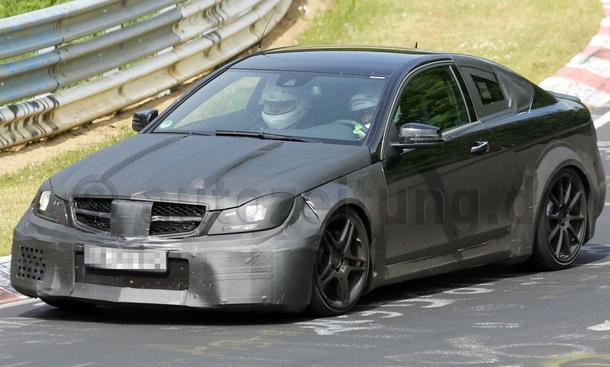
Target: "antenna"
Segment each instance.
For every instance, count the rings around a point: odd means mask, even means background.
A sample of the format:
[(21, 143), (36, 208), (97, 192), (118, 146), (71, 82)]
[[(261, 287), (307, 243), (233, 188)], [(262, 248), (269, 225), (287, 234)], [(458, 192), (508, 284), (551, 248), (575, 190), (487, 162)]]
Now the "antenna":
[(268, 27), (272, 19), (275, 14), (272, 14), (268, 20), (262, 33), (259, 40), (258, 47), (258, 53), (261, 53), (262, 46), (264, 37)]
[(414, 47), (416, 50), (418, 47), (418, 43), (416, 40)]

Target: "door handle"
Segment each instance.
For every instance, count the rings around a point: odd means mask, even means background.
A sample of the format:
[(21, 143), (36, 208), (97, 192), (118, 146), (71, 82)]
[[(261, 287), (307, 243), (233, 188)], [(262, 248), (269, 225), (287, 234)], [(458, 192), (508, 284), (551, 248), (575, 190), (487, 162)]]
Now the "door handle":
[(471, 149), (471, 153), (477, 155), (483, 154), (488, 152), (489, 150), (489, 145), (488, 141), (475, 141), (472, 146)]

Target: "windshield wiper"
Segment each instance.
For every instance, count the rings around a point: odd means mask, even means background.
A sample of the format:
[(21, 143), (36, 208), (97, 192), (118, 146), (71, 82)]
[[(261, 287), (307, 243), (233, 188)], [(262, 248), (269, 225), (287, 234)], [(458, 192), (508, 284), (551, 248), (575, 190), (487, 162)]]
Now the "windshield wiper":
[(213, 134), (206, 132), (189, 131), (183, 130), (169, 130), (165, 131), (161, 130), (159, 131), (155, 130), (150, 133), (172, 134), (192, 135), (205, 136), (209, 136)]
[(305, 142), (310, 142), (313, 140), (304, 138), (287, 135), (278, 134), (272, 133), (252, 131), (232, 130), (216, 130), (216, 136), (238, 136), (253, 137), (261, 139), (278, 140), (290, 141)]

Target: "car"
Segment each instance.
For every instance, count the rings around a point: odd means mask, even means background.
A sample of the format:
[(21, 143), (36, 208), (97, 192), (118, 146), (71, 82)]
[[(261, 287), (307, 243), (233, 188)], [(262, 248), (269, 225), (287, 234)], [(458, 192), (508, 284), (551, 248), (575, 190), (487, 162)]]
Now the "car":
[(295, 47), (264, 51), (244, 56), (205, 76), (165, 111), (143, 110), (134, 114), (133, 127), (139, 134), (88, 157), (47, 179), (13, 233), (11, 282), (15, 290), (59, 307), (79, 307), (86, 304), (146, 306), (181, 306), (206, 309), (309, 312), (321, 316), (339, 315), (353, 308), (363, 294), (382, 286), (439, 273), (494, 263), (526, 263), (544, 271), (571, 267), (581, 248), (594, 235), (595, 223), (604, 206), (605, 176), (596, 144), (596, 132), (588, 109), (578, 98), (546, 91), (503, 66), (474, 56), (410, 49), (359, 47)]

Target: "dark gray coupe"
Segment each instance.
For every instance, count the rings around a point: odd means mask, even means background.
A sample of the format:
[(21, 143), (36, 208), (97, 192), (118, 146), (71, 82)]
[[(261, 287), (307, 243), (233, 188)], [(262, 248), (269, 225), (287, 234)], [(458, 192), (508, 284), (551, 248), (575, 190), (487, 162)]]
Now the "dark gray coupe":
[(596, 145), (596, 134), (588, 109), (575, 97), (550, 93), (500, 65), (470, 56), (396, 49), (348, 48), (292, 48), (267, 51), (242, 58), (211, 74), (161, 114), (152, 109), (135, 114), (133, 126), (140, 134), (91, 156), (46, 180), (14, 232), (11, 281), (16, 290), (57, 306), (77, 306), (85, 303), (167, 305), (207, 308), (277, 309), (298, 312), (308, 309), (319, 315), (336, 315), (350, 310), (364, 293), (384, 285), (433, 274), (497, 262), (526, 262), (549, 271), (571, 266), (584, 242), (592, 237), (605, 194), (605, 177)]

